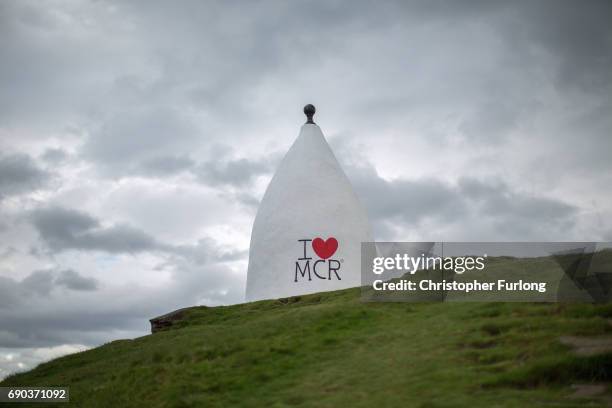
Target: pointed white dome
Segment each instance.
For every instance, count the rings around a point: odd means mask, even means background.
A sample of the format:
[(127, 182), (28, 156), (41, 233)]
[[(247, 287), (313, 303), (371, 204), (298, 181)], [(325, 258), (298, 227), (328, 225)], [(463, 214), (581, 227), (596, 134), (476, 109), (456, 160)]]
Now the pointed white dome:
[(280, 164), (265, 193), (255, 219), (251, 237), (246, 294), (247, 300), (269, 299), (360, 286), (361, 242), (372, 241), (371, 232), (365, 211), (318, 126), (311, 121), (314, 110), (307, 112), (310, 121), (303, 125), (298, 137)]

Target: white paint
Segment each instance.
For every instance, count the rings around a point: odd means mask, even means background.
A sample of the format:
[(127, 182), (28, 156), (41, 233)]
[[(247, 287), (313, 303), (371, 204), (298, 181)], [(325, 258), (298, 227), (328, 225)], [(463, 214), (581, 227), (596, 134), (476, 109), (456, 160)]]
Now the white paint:
[[(246, 294), (247, 301), (269, 299), (323, 291), (336, 290), (360, 285), (360, 242), (372, 241), (371, 231), (365, 211), (318, 126), (314, 124), (304, 124), (298, 137), (284, 158), (271, 181), (263, 198), (254, 222), (251, 238)], [(295, 282), (296, 262), (303, 254), (303, 244), (299, 239), (313, 239), (317, 237), (324, 238), (335, 237), (339, 244), (336, 253), (330, 258), (341, 262), (339, 271), (340, 281), (332, 274), (332, 279), (319, 279), (312, 272), (313, 263), (320, 259), (313, 251), (311, 243), (307, 243), (308, 255), (313, 258), (310, 262), (312, 280), (298, 275), (298, 282)], [(328, 272), (329, 261), (318, 263), (319, 274), (329, 277)]]

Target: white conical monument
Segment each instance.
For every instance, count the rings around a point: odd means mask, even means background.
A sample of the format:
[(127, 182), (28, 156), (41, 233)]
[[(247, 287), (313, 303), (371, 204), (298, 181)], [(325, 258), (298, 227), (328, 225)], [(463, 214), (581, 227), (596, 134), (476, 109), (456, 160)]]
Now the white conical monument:
[(292, 296), (302, 294), (360, 286), (361, 242), (372, 241), (371, 231), (366, 213), (320, 129), (312, 120), (315, 110), (314, 106), (308, 105), (303, 109), (308, 119), (301, 129), (300, 134), (283, 159), (271, 181), (260, 204), (254, 223), (251, 237), (246, 294), (248, 301)]

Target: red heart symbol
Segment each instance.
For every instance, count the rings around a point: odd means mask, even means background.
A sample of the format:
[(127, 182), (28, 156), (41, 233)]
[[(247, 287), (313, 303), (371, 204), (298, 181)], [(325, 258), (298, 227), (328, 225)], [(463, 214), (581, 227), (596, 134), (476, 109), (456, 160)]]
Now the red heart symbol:
[(334, 237), (330, 237), (325, 241), (320, 238), (315, 238), (312, 242), (312, 247), (315, 253), (322, 259), (326, 259), (332, 256), (336, 251), (338, 247), (338, 241)]

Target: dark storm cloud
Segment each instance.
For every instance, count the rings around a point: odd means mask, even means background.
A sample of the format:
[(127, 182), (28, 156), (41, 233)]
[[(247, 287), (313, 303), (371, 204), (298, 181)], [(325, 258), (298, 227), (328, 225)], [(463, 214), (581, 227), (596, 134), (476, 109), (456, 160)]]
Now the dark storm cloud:
[(35, 271), (22, 280), (20, 284), (25, 290), (33, 292), (37, 295), (48, 295), (51, 290), (53, 286), (53, 273), (50, 271)]
[(612, 3), (604, 0), (590, 2), (579, 5), (572, 1), (547, 1), (529, 2), (525, 9), (521, 9), (520, 17), (525, 18), (525, 25), (526, 31), (514, 33), (525, 42), (537, 42), (549, 52), (557, 61), (556, 79), (558, 87), (574, 86), (590, 92), (604, 93), (609, 92), (611, 86), (609, 68), (612, 63), (612, 29), (609, 22), (612, 17)]
[(0, 156), (0, 200), (5, 197), (38, 189), (44, 186), (50, 179), (50, 173), (40, 168), (31, 157), (23, 154), (15, 154), (7, 156)]
[(1, 276), (0, 277), (0, 309), (8, 307), (18, 303), (20, 300), (20, 293), (16, 290), (17, 284), (13, 279)]
[[(196, 245), (202, 264), (191, 264), (193, 257), (176, 259), (168, 266), (173, 272), (173, 279), (161, 288), (142, 287), (137, 283), (124, 287), (98, 287), (94, 292), (92, 280), (72, 271), (45, 271), (44, 283), (33, 283), (40, 274), (36, 272), (21, 281), (0, 277), (0, 319), (3, 323), (0, 329), (0, 347), (17, 348), (52, 346), (64, 344), (76, 344), (93, 345), (119, 338), (133, 337), (149, 331), (148, 319), (171, 310), (203, 303), (211, 304), (227, 297), (236, 302), (243, 296), (244, 284), (240, 277), (232, 274), (222, 265), (226, 259), (244, 255), (236, 253), (223, 253), (210, 246), (211, 242), (201, 241)], [(58, 294), (56, 290), (67, 290)], [(48, 282), (54, 283), (50, 288)], [(87, 307), (82, 306), (85, 300)], [(203, 275), (202, 270), (208, 271)]]
[(192, 149), (201, 142), (211, 138), (203, 135), (187, 116), (172, 108), (147, 109), (129, 110), (107, 120), (100, 130), (89, 137), (83, 149), (83, 154), (101, 166), (106, 174), (121, 177), (133, 175), (155, 177), (171, 176), (183, 172), (190, 172), (205, 184), (216, 186), (230, 185), (238, 187), (250, 184), (258, 175), (269, 173), (278, 157), (274, 156), (259, 160), (226, 157), (233, 149), (218, 147), (213, 149), (213, 153), (219, 153), (200, 163), (188, 156)]
[(190, 159), (184, 155), (191, 150), (189, 146), (195, 143), (199, 134), (197, 130), (186, 116), (173, 108), (154, 108), (128, 109), (111, 117), (105, 121), (103, 126), (89, 137), (83, 148), (83, 154), (88, 158), (98, 163), (108, 172), (115, 174), (124, 174), (137, 173), (142, 169), (157, 172), (177, 172), (192, 165)]
[(256, 161), (242, 158), (240, 159), (223, 161), (209, 162), (204, 163), (197, 169), (196, 173), (203, 182), (213, 185), (229, 185), (237, 187), (248, 185), (258, 176), (272, 172), (272, 164), (270, 159)]
[(33, 224), (39, 233), (42, 240), (52, 249), (58, 251), (73, 249), (80, 250), (98, 250), (113, 253), (132, 253), (162, 249), (163, 245), (144, 232), (127, 225), (116, 225), (104, 228), (97, 219), (83, 212), (59, 207), (50, 207), (36, 210), (32, 212), (31, 217)]
[(577, 207), (561, 200), (515, 191), (505, 184), (499, 181), (486, 183), (477, 179), (459, 179), (458, 188), (466, 198), (471, 209), (478, 217), (479, 222), (483, 224), (490, 224), (492, 228), (497, 229), (510, 239), (536, 240), (547, 239), (563, 231), (571, 231), (576, 221), (575, 217), (578, 211)]
[(6, 310), (13, 309), (18, 306), (21, 307), (34, 299), (42, 299), (49, 296), (56, 287), (62, 287), (76, 291), (92, 291), (98, 289), (98, 281), (92, 278), (86, 277), (73, 270), (58, 270), (48, 269), (34, 271), (22, 279), (18, 280), (4, 277), (0, 277), (0, 310)]
[[(577, 208), (567, 203), (555, 199), (527, 194), (512, 190), (508, 185), (498, 181), (485, 181), (468, 178), (461, 178), (456, 185), (442, 182), (434, 179), (422, 179), (410, 180), (404, 179), (386, 180), (379, 176), (372, 166), (357, 167), (345, 164), (348, 176), (367, 209), (374, 226), (377, 238), (381, 240), (397, 238), (393, 236), (392, 226), (411, 229), (426, 222), (431, 230), (435, 230), (437, 226), (460, 225), (470, 220), (482, 227), (498, 228), (507, 237), (521, 237), (525, 240), (541, 237), (542, 232), (569, 229), (573, 224)], [(483, 239), (477, 235), (472, 235), (469, 226), (463, 233), (463, 239)], [(421, 237), (428, 240), (432, 237)]]
[[(199, 265), (203, 265), (209, 262), (223, 262), (242, 259), (246, 256), (246, 252), (227, 248), (218, 248), (212, 239), (201, 239), (191, 245), (173, 245), (159, 241), (145, 232), (127, 225), (114, 225), (103, 227), (101, 221), (90, 215), (80, 211), (55, 206), (32, 211), (30, 218), (41, 239), (49, 249), (58, 252), (67, 250), (88, 251), (102, 251), (114, 254), (120, 254), (125, 253), (132, 254), (145, 252), (165, 254), (169, 256), (168, 265), (174, 265), (178, 262)], [(93, 285), (91, 280), (83, 278), (72, 270), (62, 271), (56, 283), (60, 283), (74, 290), (78, 285), (84, 290)]]
[[(593, 132), (599, 121), (610, 133), (609, 115), (602, 112), (612, 110), (612, 82), (609, 68), (612, 64), (612, 27), (605, 22), (612, 19), (612, 2), (600, 1), (577, 4), (571, 1), (540, 1), (536, 2), (403, 2), (391, 20), (396, 24), (386, 43), (387, 56), (368, 49), (368, 42), (376, 36), (365, 36), (364, 53), (380, 58), (363, 61), (361, 67), (371, 74), (367, 88), (359, 92), (371, 96), (368, 100), (357, 95), (347, 109), (361, 125), (383, 124), (389, 119), (397, 124), (403, 114), (413, 121), (424, 117), (428, 124), (450, 116), (458, 119), (457, 130), (468, 139), (479, 144), (498, 144), (512, 135), (530, 136), (537, 140), (549, 140), (551, 144), (562, 143), (563, 151), (555, 152), (584, 169), (591, 156), (599, 156), (602, 148), (608, 151), (610, 138), (600, 138)], [(565, 106), (548, 118), (549, 124), (564, 123), (563, 130), (530, 129), (545, 114), (550, 114), (561, 102)], [(579, 123), (583, 111), (589, 114), (590, 124)], [(576, 155), (567, 155), (569, 145), (577, 147)], [(447, 144), (450, 131), (441, 138)], [(388, 58), (388, 63), (378, 63), (384, 57)], [(531, 154), (526, 144), (524, 154)]]
[[(203, 239), (192, 245), (185, 245), (166, 248), (169, 256), (161, 268), (171, 273), (171, 279), (161, 287), (142, 286), (139, 281), (126, 286), (116, 285), (110, 280), (104, 285), (99, 281), (72, 270), (59, 268), (33, 272), (22, 280), (13, 279), (0, 276), (0, 320), (2, 324), (0, 331), (0, 347), (19, 349), (31, 347), (48, 347), (66, 344), (96, 345), (113, 339), (137, 336), (149, 331), (148, 319), (174, 309), (199, 304), (216, 304), (224, 302), (239, 302), (243, 295), (244, 283), (241, 277), (230, 272), (224, 262), (245, 258), (245, 252), (219, 246), (211, 239)], [(73, 231), (87, 230), (102, 223), (85, 214), (56, 210), (57, 219), (68, 223)], [(80, 250), (85, 251), (93, 248), (88, 247)]]
[(73, 270), (64, 270), (59, 273), (59, 276), (55, 279), (55, 284), (64, 286), (69, 289), (81, 291), (92, 291), (98, 289), (98, 282), (96, 279), (82, 276), (77, 272)]
[(534, 224), (545, 224), (559, 220), (569, 219), (578, 210), (573, 206), (563, 202), (543, 197), (525, 195), (513, 191), (505, 184), (500, 181), (487, 183), (479, 180), (461, 178), (458, 184), (459, 189), (467, 199), (476, 203), (485, 215), (507, 218), (510, 224), (519, 219), (523, 219)]
[(373, 218), (380, 220), (390, 220), (396, 217), (404, 218), (411, 223), (417, 223), (425, 217), (436, 216), (440, 221), (459, 216), (466, 211), (463, 199), (458, 191), (435, 179), (415, 180), (401, 179), (390, 181), (381, 178), (372, 166), (355, 168), (347, 168), (348, 175), (359, 195), (364, 201)]
[[(232, 7), (218, 3), (182, 2), (180, 7), (163, 2), (149, 2), (145, 8), (141, 3), (116, 3), (88, 4), (76, 9), (75, 14), (99, 13), (102, 17), (91, 28), (91, 40), (100, 42), (103, 75), (96, 76), (96, 59), (86, 57), (88, 49), (76, 34), (61, 36), (61, 21), (53, 10), (26, 3), (5, 3), (3, 12), (4, 62), (1, 78), (5, 80), (6, 112), (25, 111), (26, 103), (44, 104), (45, 109), (36, 109), (36, 115), (68, 104), (71, 109), (88, 108), (97, 113), (102, 107), (92, 107), (96, 99), (131, 106), (135, 103), (159, 104), (164, 97), (173, 104), (191, 103), (217, 117), (251, 120), (259, 108), (248, 104), (252, 90), (272, 75), (286, 75), (315, 82), (323, 77), (318, 66), (332, 56), (345, 59), (351, 70), (369, 75), (375, 91), (374, 100), (383, 104), (389, 101), (401, 106), (406, 79), (400, 75), (417, 76), (406, 63), (435, 53), (438, 45), (453, 41), (453, 34), (466, 30), (489, 27), (504, 57), (497, 70), (490, 70), (488, 77), (500, 81), (509, 92), (514, 82), (538, 69), (549, 70), (558, 77), (558, 86), (588, 83), (609, 87), (610, 30), (608, 22), (612, 14), (609, 1), (591, 1), (578, 6), (572, 1), (505, 2), (390, 1), (378, 8), (370, 2), (352, 2), (349, 8), (342, 2), (297, 3), (285, 8), (276, 2), (243, 3)], [(122, 28), (124, 20), (134, 24), (142, 31), (131, 32), (133, 40), (155, 44), (154, 51), (147, 61), (153, 68), (154, 76), (141, 66), (131, 67), (129, 55), (111, 49), (114, 43), (104, 44), (104, 32), (114, 29), (110, 21)], [(370, 55), (378, 35), (390, 32), (385, 44), (389, 63), (397, 66), (397, 72), (376, 58), (374, 67), (358, 60)], [(94, 92), (80, 94), (87, 97), (87, 103), (72, 97), (64, 89), (80, 91), (83, 86), (94, 84), (99, 79), (112, 86), (112, 100), (97, 86)], [(455, 58), (476, 58), (473, 65), (486, 64), (486, 57), (473, 53), (479, 44), (457, 44)], [(63, 48), (31, 38), (29, 30), (58, 34), (65, 40)], [(409, 96), (408, 102), (426, 99), (442, 90), (448, 97), (453, 88), (430, 87), (429, 91)], [(437, 79), (443, 83), (454, 78), (453, 67), (444, 67)], [(434, 26), (433, 37), (423, 39), (415, 29)], [(355, 98), (355, 104), (371, 103), (372, 99)], [(477, 95), (466, 93), (461, 95), (469, 103)], [(27, 48), (7, 39), (21, 38)], [(550, 57), (551, 65), (540, 65), (543, 57)], [(352, 47), (358, 43), (360, 52), (351, 55)], [(338, 75), (327, 75), (327, 81), (333, 80)], [(350, 97), (341, 102), (350, 106)]]
[(43, 153), (40, 158), (44, 161), (51, 164), (58, 164), (63, 162), (70, 156), (65, 150), (58, 148), (48, 148)]
[[(611, 53), (609, 21), (612, 17), (611, 3), (593, 1), (579, 5), (570, 1), (511, 2), (391, 1), (374, 8), (370, 2), (351, 2), (351, 8), (339, 1), (281, 7), (277, 2), (247, 3), (232, 7), (218, 3), (183, 2), (180, 8), (163, 2), (152, 2), (145, 8), (138, 3), (115, 3), (87, 4), (72, 10), (77, 16), (95, 12), (105, 17), (95, 21), (88, 41), (103, 43), (98, 69), (94, 58), (87, 58), (78, 32), (66, 36), (63, 47), (33, 39), (29, 31), (61, 34), (61, 21), (53, 11), (26, 3), (4, 4), (4, 39), (17, 38), (26, 44), (24, 48), (5, 40), (4, 91), (10, 110), (28, 112), (28, 118), (63, 106), (71, 112), (80, 112), (97, 123), (89, 134), (82, 153), (114, 175), (144, 173), (154, 177), (187, 169), (189, 160), (169, 160), (188, 155), (194, 146), (208, 143), (226, 129), (239, 130), (231, 136), (238, 140), (246, 128), (257, 129), (257, 115), (273, 108), (272, 121), (277, 113), (287, 114), (278, 85), (295, 84), (291, 91), (321, 98), (341, 117), (339, 121), (371, 124), (380, 124), (407, 114), (460, 115), (458, 130), (480, 142), (495, 143), (532, 119), (540, 98), (531, 92), (554, 76), (556, 89), (563, 94), (577, 88), (599, 94), (604, 108), (599, 117), (610, 111), (610, 59)], [(135, 57), (115, 43), (103, 44), (104, 34), (125, 25), (137, 27), (129, 38), (138, 44)], [(206, 175), (221, 185), (228, 176), (222, 163), (206, 165)], [(273, 88), (273, 107), (253, 103), (254, 97), (264, 94)], [(590, 142), (581, 158), (602, 151)], [(190, 117), (195, 110), (207, 120), (195, 126)], [(35, 99), (45, 107), (37, 110), (25, 105)], [(88, 95), (86, 103), (67, 94)], [(150, 54), (145, 53), (148, 44), (156, 44)], [(304, 84), (314, 88), (305, 91)]]
[[(517, 104), (508, 103), (503, 100), (505, 97), (500, 95), (496, 100), (484, 102), (466, 117), (459, 126), (459, 131), (472, 140), (485, 144), (502, 142), (507, 136), (510, 131), (516, 128), (519, 123), (520, 116), (524, 108), (518, 107)], [(523, 100), (521, 104), (526, 103)]]
[[(0, 332), (0, 347), (17, 348), (52, 346), (64, 344), (91, 344), (94, 338), (103, 338), (109, 341), (118, 335), (129, 333), (134, 334), (130, 329), (138, 326), (142, 331), (146, 326), (146, 314), (139, 310), (125, 311), (111, 310), (107, 311), (101, 310), (68, 310), (64, 308), (60, 310), (36, 310), (27, 306), (7, 313), (0, 309), (0, 318), (3, 322), (3, 328)], [(45, 302), (35, 302), (40, 308)], [(52, 302), (46, 302), (47, 305), (52, 305)], [(139, 315), (141, 322), (137, 320)], [(36, 326), (36, 330), (31, 329)]]

